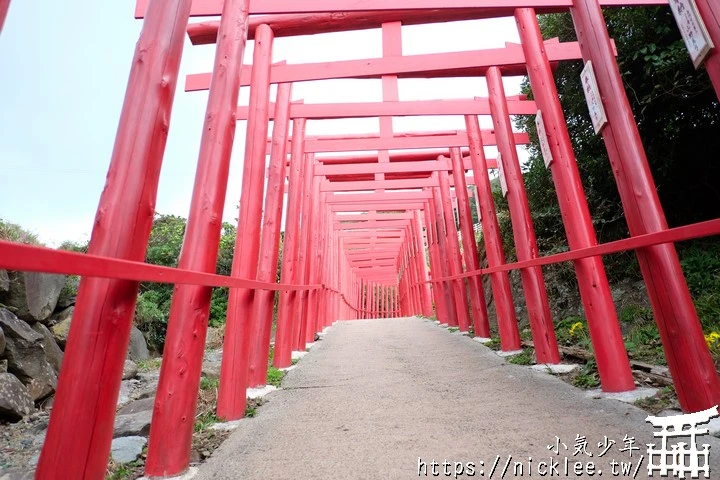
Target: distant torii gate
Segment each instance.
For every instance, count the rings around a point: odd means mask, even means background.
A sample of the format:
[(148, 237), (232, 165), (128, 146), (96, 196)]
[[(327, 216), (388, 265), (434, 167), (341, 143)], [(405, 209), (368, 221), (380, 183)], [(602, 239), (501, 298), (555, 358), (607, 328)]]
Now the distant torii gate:
[[(559, 362), (540, 266), (565, 261), (574, 263), (604, 391), (632, 390), (634, 386), (600, 255), (635, 248), (683, 410), (700, 411), (720, 402), (720, 385), (672, 242), (720, 233), (720, 219), (668, 230), (622, 82), (600, 7), (665, 5), (661, 0), (252, 0), (137, 0), (136, 16), (145, 18), (133, 63), (107, 182), (99, 204), (88, 256), (0, 241), (0, 268), (83, 274), (47, 436), (36, 477), (103, 479), (112, 437), (114, 414), (140, 280), (176, 283), (150, 437), (146, 474), (152, 478), (178, 474), (187, 469), (212, 286), (231, 286), (217, 415), (230, 420), (244, 415), (246, 386), (264, 383), (274, 290), (280, 291), (274, 362), (286, 367), (293, 349), (301, 349), (336, 318), (373, 318), (383, 315), (432, 314), (432, 301), (441, 320), (468, 330), (471, 318), (476, 335), (490, 335), (479, 276), (490, 275), (502, 350), (518, 350), (520, 342), (507, 271), (520, 269), (538, 359), (546, 364)], [(186, 90), (210, 90), (187, 229), (178, 269), (143, 264), (152, 218), (185, 33), (197, 44), (217, 43), (213, 73), (188, 76)], [(594, 107), (605, 111), (602, 129), (632, 238), (598, 246), (553, 79), (553, 63), (582, 58), (598, 83)], [(571, 251), (547, 257), (539, 257), (516, 149), (528, 136), (511, 132), (509, 115), (536, 114), (545, 158), (556, 188)], [(401, 25), (501, 17), (515, 16), (522, 44), (481, 51), (402, 56)], [(382, 58), (308, 64), (270, 64), (274, 37), (304, 35), (382, 27)], [(214, 275), (236, 119), (248, 119), (237, 241), (231, 278)], [(383, 103), (293, 104), (291, 83), (334, 78), (380, 78), (383, 83)], [(488, 99), (399, 102), (397, 78), (458, 77), (487, 77)], [(496, 165), (510, 208), (518, 262), (506, 265), (487, 172)], [(466, 131), (398, 134), (392, 130), (391, 117), (410, 115), (463, 115)], [(379, 135), (305, 136), (307, 120), (379, 117)], [(542, 41), (535, 14), (571, 12), (579, 42)], [(481, 269), (470, 223), (466, 171), (473, 172), (489, 267)], [(720, 46), (720, 4), (712, 0), (694, 0), (709, 41)], [(502, 76), (528, 75), (535, 100), (505, 97)], [(704, 64), (720, 96), (720, 52), (709, 47), (695, 63)], [(275, 281), (284, 194), (288, 199), (280, 284)], [(256, 41), (252, 66), (242, 66), (244, 47), (247, 39)], [(250, 86), (250, 105), (237, 107), (240, 85)], [(492, 115), (494, 131), (480, 131), (477, 115)], [(484, 145), (496, 144), (500, 153), (494, 165), (485, 157)], [(189, 17), (220, 15), (221, 20), (187, 26)], [(324, 157), (328, 152), (379, 151), (371, 155)], [(452, 197), (457, 203), (463, 250), (461, 257)], [(0, 28), (10, 2), (0, 0)], [(468, 278), (472, 308), (468, 311), (464, 278)], [(270, 84), (279, 84), (275, 102), (270, 101)], [(269, 120), (274, 128), (268, 141)]]

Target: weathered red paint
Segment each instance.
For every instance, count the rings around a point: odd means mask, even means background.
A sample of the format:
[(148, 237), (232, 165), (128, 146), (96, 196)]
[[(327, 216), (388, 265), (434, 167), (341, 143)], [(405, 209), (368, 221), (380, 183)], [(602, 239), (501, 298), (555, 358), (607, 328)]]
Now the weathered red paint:
[[(451, 275), (462, 273), (462, 261), (455, 223), (455, 219), (451, 200), (448, 173), (444, 171), (438, 172), (439, 186), (436, 190), (440, 198), (440, 204), (443, 214), (442, 228), (445, 232), (447, 253)], [(458, 279), (450, 282), (456, 305), (456, 312), (458, 325), (461, 332), (468, 332), (470, 325), (470, 314), (468, 308), (468, 300), (466, 287), (464, 279)]]
[[(238, 101), (241, 60), (245, 48), (249, 0), (226, 1), (215, 59), (214, 74), (209, 95), (190, 210), (178, 268), (215, 273), (221, 230), (221, 221), (225, 200), (231, 155), (236, 125), (233, 107)], [(145, 472), (149, 476), (162, 476), (179, 474), (188, 468), (207, 326), (212, 288), (194, 285), (177, 285), (173, 294), (164, 349), (164, 360), (162, 364), (153, 413)]]
[[(493, 267), (503, 265), (505, 260), (492, 192), (477, 116), (472, 115), (465, 117), (474, 174), (479, 202), (478, 201), (488, 266)], [(492, 292), (494, 299), (502, 351), (514, 351), (520, 349), (520, 339), (518, 325), (510, 287), (509, 276), (505, 273), (490, 274)]]
[[(498, 148), (503, 157), (501, 161), (507, 186), (507, 198), (513, 229), (517, 259), (521, 261), (539, 257), (536, 238), (516, 148), (512, 140), (512, 128), (506, 106), (502, 76), (498, 68), (488, 69), (487, 80), (493, 121), (498, 139)], [(549, 364), (561, 363), (542, 271), (539, 267), (520, 271), (534, 346), (538, 363)]]
[[(592, 60), (598, 85), (608, 121), (602, 133), (616, 180), (631, 236), (666, 230), (667, 225), (639, 134), (617, 64), (612, 54), (608, 34), (603, 15), (597, 0), (575, 0), (571, 12), (585, 60)], [(678, 258), (674, 245), (664, 244), (636, 251), (662, 341), (669, 368), (675, 381), (675, 388), (684, 411), (699, 411), (720, 403), (720, 382), (707, 346)]]
[[(250, 94), (250, 104), (256, 113), (248, 122), (237, 235), (231, 275), (256, 279), (260, 248), (260, 240), (268, 123), (268, 108), (270, 92), (269, 76), (273, 39), (273, 32), (266, 26), (258, 28), (254, 47), (253, 78)], [(246, 405), (246, 390), (248, 382), (248, 364), (250, 356), (250, 313), (252, 309), (254, 292), (246, 289), (231, 289), (229, 294), (218, 395), (217, 415), (226, 420), (234, 420), (244, 416)]]
[[(480, 268), (476, 241), (472, 221), (472, 217), (465, 179), (465, 173), (462, 161), (460, 149), (451, 149), (450, 155), (453, 166), (453, 174), (455, 181), (455, 191), (458, 199), (461, 234), (463, 245), (463, 253), (467, 270), (476, 270)], [(475, 276), (468, 279), (473, 320), (474, 334), (479, 337), (490, 338), (490, 329), (485, 296), (481, 277)]]
[[(550, 65), (542, 49), (541, 34), (535, 13), (531, 8), (516, 11), (515, 18), (528, 62), (530, 82), (543, 115), (543, 119), (553, 159), (550, 167), (557, 194), (570, 249), (576, 249), (597, 245), (597, 240), (565, 120), (558, 97)], [(596, 359), (602, 388), (612, 392), (631, 390), (635, 388), (612, 296), (601, 257), (597, 256), (579, 260), (574, 263), (580, 292)]]
[[(297, 283), (297, 273), (298, 237), (300, 226), (303, 170), (305, 165), (304, 142), (306, 123), (305, 119), (295, 119), (293, 124), (291, 161), (290, 165), (287, 208), (287, 218), (285, 224), (285, 230), (281, 271), (281, 282), (286, 283)], [(278, 368), (285, 368), (290, 366), (293, 346), (292, 335), (293, 326), (292, 307), (295, 292), (289, 291), (280, 291), (279, 297), (273, 365)]]
[[(153, 218), (159, 174), (166, 143), (184, 38), (184, 33), (191, 7), (191, 0), (154, 0), (149, 6), (134, 56), (105, 187), (101, 196), (89, 248), (89, 254), (138, 261), (144, 259)], [(112, 439), (117, 401), (138, 290), (138, 282), (86, 277), (81, 282), (47, 434), (36, 472), (37, 479), (69, 478), (104, 479)]]
[[(273, 65), (271, 75), (271, 83), (289, 83), (340, 78), (380, 78), (384, 75), (396, 75), (400, 78), (425, 78), (430, 74), (434, 77), (472, 77), (485, 75), (489, 67), (499, 67), (505, 75), (525, 75), (526, 71), (524, 54), (519, 44), (510, 44), (506, 47), (482, 50), (388, 57), (301, 64), (281, 64)], [(548, 41), (545, 46), (549, 57), (552, 62), (578, 59), (580, 55), (578, 42), (567, 42), (561, 43)], [(210, 73), (187, 75), (185, 91), (205, 90), (209, 87)], [(250, 82), (250, 77), (246, 75), (241, 78), (241, 84), (246, 87)]]
[[(267, 191), (263, 218), (262, 241), (260, 249), (260, 260), (258, 264), (257, 280), (265, 282), (275, 282), (277, 273), (284, 192), (284, 184), (286, 176), (287, 139), (290, 125), (289, 111), (292, 89), (291, 84), (282, 84), (278, 87), (275, 120), (273, 124), (273, 142), (268, 169)], [(275, 293), (267, 290), (256, 290), (251, 317), (250, 335), (249, 386), (254, 387), (265, 385), (267, 380), (267, 360), (269, 353), (273, 310)]]

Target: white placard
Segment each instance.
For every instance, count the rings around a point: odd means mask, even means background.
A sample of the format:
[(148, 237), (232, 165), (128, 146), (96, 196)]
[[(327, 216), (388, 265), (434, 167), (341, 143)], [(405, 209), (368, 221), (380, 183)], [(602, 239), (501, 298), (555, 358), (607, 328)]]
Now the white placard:
[(669, 3), (677, 24), (695, 67), (698, 68), (704, 60), (707, 54), (711, 51), (714, 46), (710, 38), (705, 25), (697, 9), (695, 0), (670, 0)]
[(597, 135), (607, 123), (607, 119), (606, 115), (593, 69), (592, 63), (589, 59), (581, 73), (581, 80), (586, 100), (588, 106), (594, 129)]
[(503, 169), (502, 158), (501, 154), (502, 153), (498, 152), (497, 159), (497, 163), (499, 174), (499, 178), (501, 186), (501, 190), (504, 198), (506, 197), (508, 192), (507, 185)]
[(553, 160), (552, 153), (549, 144), (549, 142), (544, 124), (541, 110), (538, 110), (535, 121), (538, 138), (540, 145), (541, 150), (546, 168), (550, 168), (549, 167)]

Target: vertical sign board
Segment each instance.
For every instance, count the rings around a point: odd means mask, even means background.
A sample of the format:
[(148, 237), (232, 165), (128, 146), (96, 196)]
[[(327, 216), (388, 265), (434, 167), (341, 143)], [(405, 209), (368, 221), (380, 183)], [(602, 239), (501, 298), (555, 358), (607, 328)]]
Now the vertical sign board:
[(501, 186), (503, 197), (507, 196), (508, 189), (503, 169), (502, 157), (500, 152), (498, 152), (497, 159), (497, 163), (499, 174), (499, 178)]
[(589, 59), (581, 73), (581, 80), (586, 100), (589, 110), (595, 133), (598, 134), (607, 123), (607, 119), (606, 115), (593, 69), (592, 63)]
[(669, 3), (677, 24), (694, 65), (696, 69), (701, 65), (707, 55), (714, 46), (703, 21), (697, 9), (695, 0), (670, 0)]
[(550, 149), (549, 143), (543, 119), (541, 110), (538, 110), (535, 121), (538, 138), (542, 154), (546, 168), (548, 168), (553, 161), (552, 153)]

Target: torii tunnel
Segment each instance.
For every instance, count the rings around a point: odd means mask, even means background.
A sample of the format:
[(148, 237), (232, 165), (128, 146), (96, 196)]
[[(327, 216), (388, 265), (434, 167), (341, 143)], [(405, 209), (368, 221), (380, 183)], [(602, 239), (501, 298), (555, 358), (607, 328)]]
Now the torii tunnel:
[[(217, 414), (228, 421), (245, 415), (246, 388), (265, 384), (274, 297), (280, 295), (273, 365), (289, 367), (293, 350), (304, 350), (315, 334), (334, 321), (435, 314), (440, 321), (483, 338), (491, 336), (482, 279), (489, 276), (502, 351), (522, 348), (508, 272), (519, 269), (538, 363), (553, 364), (560, 360), (541, 266), (562, 262), (573, 263), (604, 391), (621, 393), (635, 387), (601, 256), (632, 249), (637, 255), (681, 406), (686, 411), (699, 411), (720, 403), (720, 385), (673, 243), (720, 233), (720, 219), (669, 230), (625, 91), (601, 7), (667, 5), (665, 0), (224, 0), (137, 0), (136, 16), (144, 21), (134, 57), (105, 188), (100, 199), (87, 255), (0, 241), (0, 268), (82, 275), (82, 279), (46, 439), (35, 478), (103, 479), (112, 440), (114, 415), (140, 281), (175, 283), (146, 462), (147, 477), (181, 474), (188, 466), (212, 287), (230, 287)], [(196, 45), (217, 43), (213, 72), (189, 75), (186, 91), (209, 90), (189, 219), (177, 269), (144, 264), (185, 35)], [(586, 62), (588, 103), (606, 147), (631, 236), (612, 243), (598, 244), (553, 77), (554, 65), (572, 59)], [(557, 193), (570, 251), (540, 257), (517, 152), (530, 139), (510, 127), (513, 115), (536, 115), (543, 155)], [(522, 42), (496, 49), (415, 55), (402, 54), (402, 26), (513, 16)], [(377, 29), (382, 38), (382, 57), (320, 63), (271, 63), (274, 38), (362, 29)], [(214, 274), (236, 121), (248, 120), (237, 238), (231, 277)], [(383, 102), (305, 103), (291, 94), (295, 82), (356, 78), (382, 82)], [(399, 101), (398, 78), (485, 77), (489, 96), (454, 100)], [(505, 263), (488, 169), (497, 169), (509, 206), (518, 262)], [(379, 118), (379, 131), (373, 135), (305, 136), (306, 125), (316, 119)], [(464, 116), (464, 131), (394, 132), (393, 116)], [(571, 11), (578, 42), (543, 41), (535, 15)], [(715, 0), (695, 0), (710, 45), (720, 45), (720, 3)], [(505, 94), (503, 78), (528, 75), (534, 100)], [(720, 50), (709, 48), (700, 59), (720, 96)], [(474, 237), (469, 195), (476, 195), (486, 252), (479, 252)], [(282, 224), (285, 232), (280, 283), (275, 281)], [(241, 64), (247, 39), (255, 42), (252, 65)], [(250, 87), (249, 106), (238, 106), (239, 88)], [(188, 24), (190, 17), (220, 16), (219, 20)], [(477, 116), (490, 116), (493, 129), (482, 130)], [(497, 146), (498, 158), (486, 158), (485, 146)], [(0, 27), (10, 2), (0, 0)], [(269, 98), (272, 84), (278, 84), (276, 98)], [(487, 258), (487, 268), (481, 268), (479, 254)]]

